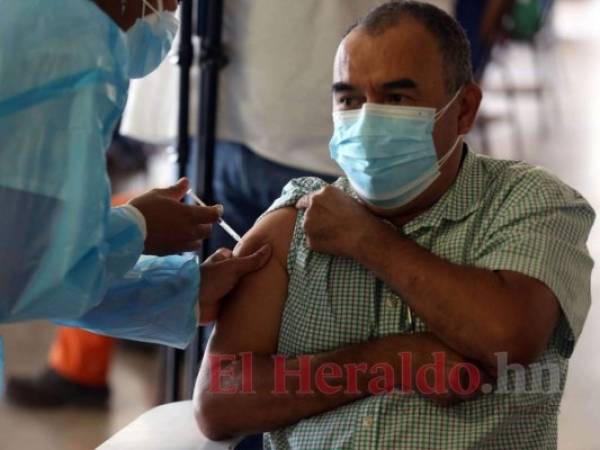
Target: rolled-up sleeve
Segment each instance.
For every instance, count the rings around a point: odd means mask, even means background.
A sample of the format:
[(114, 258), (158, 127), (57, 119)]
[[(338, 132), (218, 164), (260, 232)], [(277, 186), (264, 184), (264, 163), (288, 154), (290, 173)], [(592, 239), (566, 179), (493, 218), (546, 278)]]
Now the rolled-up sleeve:
[(536, 174), (536, 179), (516, 187), (511, 198), (501, 210), (487, 231), (474, 265), (492, 270), (506, 270), (518, 272), (539, 280), (552, 290), (558, 300), (567, 323), (564, 349), (567, 356), (571, 354), (576, 340), (580, 335), (591, 304), (590, 284), (593, 261), (587, 248), (587, 241), (595, 216), (593, 209), (576, 191), (548, 176)]

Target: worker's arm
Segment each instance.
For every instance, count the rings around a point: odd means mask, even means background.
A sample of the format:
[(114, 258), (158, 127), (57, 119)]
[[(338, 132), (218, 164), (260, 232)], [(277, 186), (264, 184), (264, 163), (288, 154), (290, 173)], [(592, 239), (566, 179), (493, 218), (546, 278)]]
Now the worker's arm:
[[(216, 325), (201, 367), (194, 395), (197, 422), (202, 430), (210, 439), (222, 439), (233, 435), (268, 431), (297, 422), (303, 418), (328, 411), (373, 393), (369, 382), (380, 373), (367, 370), (354, 373), (343, 371), (338, 376), (326, 377), (327, 388), (319, 390), (319, 372), (332, 365), (342, 368), (352, 365), (370, 368), (379, 363), (387, 363), (393, 368), (399, 385), (403, 368), (399, 355), (400, 351), (410, 354), (412, 371), (433, 360), (432, 352), (444, 352), (447, 367), (465, 360), (430, 334), (395, 335), (311, 356), (310, 382), (315, 391), (305, 394), (297, 377), (288, 377), (287, 389), (275, 393), (276, 363), (272, 356), (276, 355), (281, 318), (287, 294), (288, 279), (287, 270), (287, 254), (296, 217), (295, 209), (285, 208), (269, 214), (244, 237), (241, 253), (269, 241), (273, 246), (274, 256), (264, 268), (246, 277), (230, 296)], [(305, 356), (283, 358), (287, 370), (296, 370), (306, 363)], [(446, 402), (454, 396), (443, 393), (431, 395), (441, 402)]]
[[(110, 209), (110, 191), (106, 174), (105, 152), (126, 96), (127, 84), (114, 48), (114, 27), (108, 27), (102, 15), (91, 2), (75, 2), (68, 8), (59, 9), (43, 4), (34, 16), (24, 2), (12, 3), (10, 14), (0, 15), (0, 47), (3, 52), (10, 46), (15, 55), (13, 63), (3, 73), (7, 82), (0, 83), (0, 134), (2, 141), (0, 166), (0, 323), (38, 319), (67, 320), (73, 325), (84, 326), (125, 338), (137, 338), (167, 344), (183, 346), (195, 332), (195, 313), (200, 275), (198, 263), (178, 256), (138, 260), (144, 249), (144, 236), (135, 218), (118, 208)], [(44, 34), (53, 38), (40, 47), (39, 40)], [(170, 204), (178, 208), (184, 206), (173, 200)], [(29, 68), (27, 77), (23, 77), (23, 67)]]
[(165, 257), (142, 258), (128, 274), (109, 288), (102, 302), (79, 318), (67, 321), (63, 320), (58, 322), (65, 325), (88, 329), (97, 333), (182, 348), (186, 347), (195, 332), (198, 321), (203, 324), (213, 322), (218, 314), (222, 297), (226, 295), (244, 275), (260, 268), (269, 260), (270, 248), (264, 247), (246, 257), (233, 257), (228, 250), (222, 249), (202, 263), (199, 271), (198, 263), (192, 258), (177, 255)]

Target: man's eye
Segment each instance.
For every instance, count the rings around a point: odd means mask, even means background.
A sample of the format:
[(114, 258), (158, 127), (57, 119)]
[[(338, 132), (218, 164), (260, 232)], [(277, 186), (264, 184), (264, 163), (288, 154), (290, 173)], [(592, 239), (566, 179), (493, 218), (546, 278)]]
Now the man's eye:
[(354, 99), (351, 97), (341, 97), (338, 101), (339, 104), (346, 107), (351, 107), (353, 103)]
[(361, 103), (362, 103), (361, 99), (355, 96), (343, 96), (338, 98), (337, 102), (339, 106), (345, 109), (351, 109), (360, 108)]
[(405, 95), (399, 94), (389, 94), (387, 97), (387, 103), (392, 104), (398, 104), (403, 103), (406, 99)]

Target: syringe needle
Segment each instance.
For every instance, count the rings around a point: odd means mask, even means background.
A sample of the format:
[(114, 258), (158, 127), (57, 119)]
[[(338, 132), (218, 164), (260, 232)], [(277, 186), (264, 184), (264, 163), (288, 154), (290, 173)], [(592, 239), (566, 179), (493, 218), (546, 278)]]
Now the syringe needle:
[[(221, 218), (220, 218), (217, 223), (226, 232), (235, 240), (240, 243), (241, 237)], [(188, 189), (187, 193), (198, 205), (203, 206), (207, 206), (193, 191), (192, 189)]]

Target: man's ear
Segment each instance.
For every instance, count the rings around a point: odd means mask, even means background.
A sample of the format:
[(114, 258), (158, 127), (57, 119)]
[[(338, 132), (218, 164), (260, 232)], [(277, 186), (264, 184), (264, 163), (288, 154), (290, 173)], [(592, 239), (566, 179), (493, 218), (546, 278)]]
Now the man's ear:
[(463, 87), (463, 93), (460, 98), (460, 110), (458, 120), (458, 130), (457, 134), (462, 135), (466, 135), (471, 130), (478, 112), (482, 98), (482, 92), (479, 86), (472, 81)]

